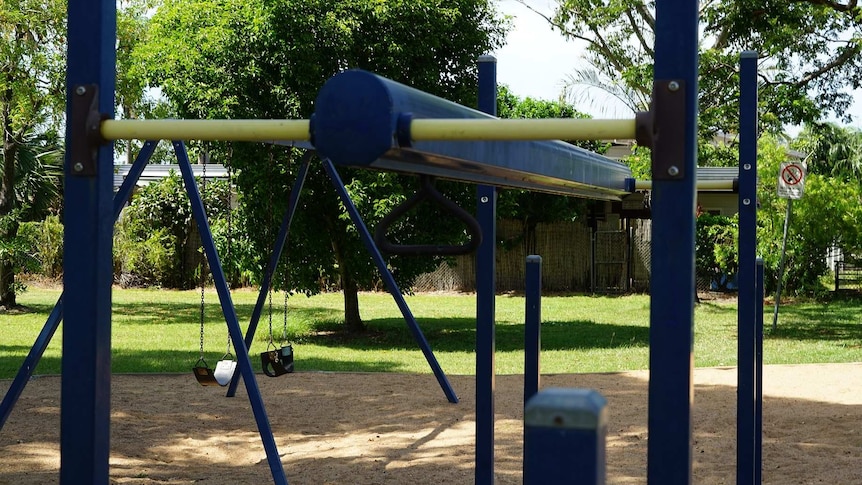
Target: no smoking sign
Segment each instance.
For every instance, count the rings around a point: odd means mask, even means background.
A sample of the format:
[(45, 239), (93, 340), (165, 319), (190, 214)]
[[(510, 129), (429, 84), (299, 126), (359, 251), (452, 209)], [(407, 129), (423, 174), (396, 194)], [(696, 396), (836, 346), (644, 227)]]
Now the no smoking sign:
[(794, 199), (799, 199), (803, 196), (805, 176), (807, 168), (805, 162), (787, 162), (780, 165), (778, 181), (778, 196), (783, 198)]

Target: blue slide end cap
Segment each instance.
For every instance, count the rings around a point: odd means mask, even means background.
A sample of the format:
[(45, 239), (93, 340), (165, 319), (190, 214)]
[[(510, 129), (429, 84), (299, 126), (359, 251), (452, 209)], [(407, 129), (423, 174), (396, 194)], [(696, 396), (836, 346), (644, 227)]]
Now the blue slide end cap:
[(312, 136), (316, 143), (315, 147), (321, 156), (339, 165), (369, 165), (379, 158), (394, 146), (395, 120), (393, 113), (393, 102), (386, 86), (380, 77), (367, 71), (357, 70), (349, 70), (341, 73), (329, 79), (320, 90), (316, 99), (314, 115), (311, 126)]

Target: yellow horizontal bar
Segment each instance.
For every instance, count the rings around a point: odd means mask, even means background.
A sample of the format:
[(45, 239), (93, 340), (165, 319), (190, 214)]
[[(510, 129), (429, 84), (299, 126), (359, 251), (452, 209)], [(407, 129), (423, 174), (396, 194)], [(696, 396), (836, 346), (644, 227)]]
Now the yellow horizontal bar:
[[(734, 187), (734, 180), (700, 180), (696, 183), (698, 191), (732, 191)], [(651, 180), (635, 180), (635, 186), (636, 190), (652, 190), (652, 186), (653, 184)]]
[(596, 140), (635, 139), (635, 119), (455, 119), (413, 119), (410, 126), (411, 140), (416, 141), (435, 141), (508, 140)]
[(181, 120), (106, 120), (101, 123), (101, 134), (105, 140), (124, 140), (128, 139), (149, 140), (161, 140), (248, 141), (306, 141), (310, 140), (308, 120)]

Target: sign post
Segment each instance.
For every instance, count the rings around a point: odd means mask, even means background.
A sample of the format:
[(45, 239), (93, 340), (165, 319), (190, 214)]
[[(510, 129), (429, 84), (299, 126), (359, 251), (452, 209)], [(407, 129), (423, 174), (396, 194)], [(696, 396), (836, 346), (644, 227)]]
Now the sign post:
[(778, 195), (779, 197), (788, 199), (787, 208), (783, 231), (783, 238), (782, 249), (780, 259), (772, 327), (773, 332), (777, 329), (777, 324), (783, 279), (786, 249), (793, 200), (801, 198), (803, 194), (805, 178), (807, 171), (807, 167), (805, 161), (782, 163), (780, 166), (778, 180)]

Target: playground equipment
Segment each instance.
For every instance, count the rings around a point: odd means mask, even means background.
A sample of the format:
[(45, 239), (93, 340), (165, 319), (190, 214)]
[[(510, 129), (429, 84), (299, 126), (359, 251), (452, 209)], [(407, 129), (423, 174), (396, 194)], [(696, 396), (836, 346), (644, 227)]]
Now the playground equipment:
[[(310, 142), (328, 158), (322, 162), (378, 266), (386, 265), (348, 198), (333, 163), (430, 175), (483, 184), (477, 189), (477, 220), (484, 234), (495, 234), (496, 187), (510, 187), (613, 200), (634, 190), (624, 168), (589, 154), (567, 150), (557, 142), (527, 141), (523, 138), (634, 138), (652, 147), (652, 198), (653, 230), (650, 350), (648, 484), (691, 484), (691, 413), (693, 389), (694, 219), (696, 173), (698, 4), (687, 0), (657, 0), (655, 7), (654, 86), (650, 112), (619, 123), (578, 122), (564, 132), (550, 122), (513, 142), (489, 141), (495, 128), (481, 127), (467, 137), (484, 138), (481, 142), (455, 144), (451, 126), (504, 126), (477, 113), (370, 74), (348, 74), (364, 87), (358, 91), (384, 105), (367, 120), (371, 135), (366, 142), (363, 131), (325, 103), (352, 102), (340, 97), (342, 77), (320, 93), (323, 106), (315, 120), (176, 121), (138, 122), (114, 120), (116, 2), (108, 0), (70, 0), (68, 26), (68, 95), (65, 206), (64, 308), (51, 313), (54, 322), (64, 315), (60, 483), (108, 483), (110, 403), (111, 214), (118, 211), (112, 197), (112, 145), (105, 141), (119, 138), (284, 141)], [(743, 55), (740, 194), (740, 354), (738, 484), (750, 484), (759, 478), (755, 433), (757, 373), (754, 367), (757, 269), (753, 257), (756, 96), (756, 55)], [(477, 260), (477, 439), (475, 482), (493, 484), (494, 318), (494, 240), (486, 237), (480, 244)], [(238, 370), (227, 393), (232, 393), (242, 376), (276, 485), (287, 483), (247, 352), (256, 322), (251, 323), (243, 345), (235, 345)], [(243, 339), (211, 234), (200, 231), (230, 335), (235, 344)], [(495, 64), (486, 57), (480, 64), (479, 110), (494, 115)], [(186, 185), (192, 188), (195, 220), (205, 219), (182, 142), (173, 142)], [(414, 321), (408, 323), (451, 402), (457, 401)], [(47, 325), (26, 362), (37, 360), (57, 326)], [(278, 247), (267, 270), (268, 286), (280, 251)], [(282, 245), (290, 222), (286, 216), (276, 246)], [(388, 105), (381, 92), (397, 95)], [(401, 299), (398, 304), (407, 318), (409, 311)], [(511, 127), (499, 136), (512, 140)], [(17, 377), (11, 394), (20, 393)]]

